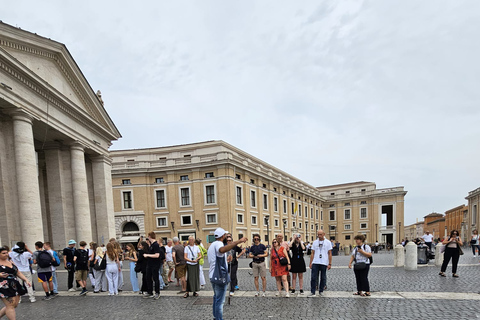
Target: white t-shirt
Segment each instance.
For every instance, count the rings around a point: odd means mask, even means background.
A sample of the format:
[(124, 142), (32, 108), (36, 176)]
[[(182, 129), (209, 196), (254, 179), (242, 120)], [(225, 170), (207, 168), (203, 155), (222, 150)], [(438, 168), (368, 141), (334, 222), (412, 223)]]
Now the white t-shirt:
[[(188, 259), (193, 260), (197, 259), (200, 255), (200, 252), (201, 254), (199, 247), (196, 245), (191, 246), (189, 245), (185, 247), (184, 253), (186, 253), (188, 258)], [(187, 264), (192, 265), (196, 265), (199, 263), (193, 263), (189, 261), (187, 261)]]
[(173, 258), (172, 253), (173, 248), (174, 247), (166, 245), (168, 246), (165, 246), (166, 254), (166, 261), (169, 262), (173, 262)]
[(422, 239), (426, 242), (433, 242), (433, 235), (431, 234), (428, 235), (426, 234), (422, 236)]
[(30, 273), (30, 269), (29, 267), (30, 265), (28, 260), (32, 258), (32, 254), (27, 251), (23, 252), (23, 254), (19, 254), (19, 253), (12, 251), (9, 254), (10, 258), (11, 258), (13, 263), (17, 266), (18, 270), (23, 273), (24, 272)]
[[(370, 259), (362, 254), (358, 252), (358, 250), (356, 246), (352, 251), (352, 256), (355, 256), (356, 260), (356, 263), (365, 262), (366, 264), (370, 264)], [(371, 253), (371, 247), (365, 244), (366, 245), (362, 245), (362, 250), (368, 253)]]
[(314, 264), (328, 265), (329, 263), (328, 252), (332, 250), (333, 249), (332, 244), (329, 240), (325, 239), (322, 242), (318, 239), (313, 242), (311, 250), (315, 252), (312, 253), (313, 256), (314, 254), (313, 263)]
[(220, 253), (219, 249), (224, 246), (223, 242), (219, 241), (214, 241), (210, 246), (208, 250), (207, 254), (209, 265), (209, 278), (212, 278), (215, 269), (216, 261), (216, 257), (224, 257), (225, 259), (225, 263), (227, 263), (227, 255), (224, 253)]

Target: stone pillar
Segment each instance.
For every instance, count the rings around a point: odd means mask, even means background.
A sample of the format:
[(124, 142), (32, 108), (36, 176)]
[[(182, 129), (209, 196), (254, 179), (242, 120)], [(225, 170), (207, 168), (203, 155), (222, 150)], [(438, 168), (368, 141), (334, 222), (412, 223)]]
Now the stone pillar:
[(445, 246), (441, 243), (439, 243), (435, 248), (435, 266), (439, 267), (443, 264), (444, 252), (440, 253), (441, 248)]
[(37, 165), (37, 157), (35, 152), (32, 124), (33, 118), (27, 114), (22, 112), (16, 112), (12, 114), (14, 137), (15, 163), (15, 167), (18, 197), (18, 215), (21, 225), (22, 240), (32, 249), (36, 241), (44, 241), (42, 216)]
[(350, 254), (350, 246), (345, 246), (344, 249), (345, 256), (349, 256)]
[(108, 156), (100, 155), (102, 156), (92, 157), (92, 168), (95, 197), (95, 204), (97, 231), (97, 240), (99, 244), (103, 243), (107, 243), (109, 239), (115, 237), (116, 232), (115, 227), (113, 196), (111, 170), (112, 161)]
[(410, 240), (405, 247), (406, 251), (405, 258), (405, 270), (417, 270), (417, 254), (418, 256), (417, 249), (417, 245), (411, 241)]
[(75, 143), (70, 146), (71, 160), (72, 185), (73, 193), (73, 199), (75, 219), (75, 226), (77, 242), (82, 241), (90, 242), (92, 239), (92, 235), (91, 220), (89, 199), (88, 192), (86, 171), (84, 149), (80, 143)]
[(397, 267), (403, 267), (405, 263), (405, 256), (404, 247), (400, 244), (399, 244), (395, 246), (394, 251), (394, 266)]

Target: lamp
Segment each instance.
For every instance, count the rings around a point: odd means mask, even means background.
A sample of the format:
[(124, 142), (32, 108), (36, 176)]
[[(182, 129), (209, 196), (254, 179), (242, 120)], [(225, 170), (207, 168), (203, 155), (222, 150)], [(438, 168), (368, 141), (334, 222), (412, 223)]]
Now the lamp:
[(199, 220), (195, 220), (196, 222), (198, 232), (199, 230)]

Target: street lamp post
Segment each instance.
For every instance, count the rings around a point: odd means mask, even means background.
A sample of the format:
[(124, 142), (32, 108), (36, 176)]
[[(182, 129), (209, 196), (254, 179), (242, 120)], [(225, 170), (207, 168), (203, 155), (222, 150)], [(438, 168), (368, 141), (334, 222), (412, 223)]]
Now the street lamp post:
[(286, 242), (287, 240), (287, 238), (285, 230), (286, 229), (287, 219), (284, 218), (283, 221), (283, 226), (284, 238)]
[(309, 224), (305, 223), (306, 238), (308, 241), (308, 225)]
[(379, 224), (375, 224), (375, 236), (376, 242), (378, 242), (378, 238), (377, 225)]
[(269, 228), (269, 216), (266, 216), (265, 218), (267, 225), (267, 241), (268, 247), (270, 247), (270, 243)]

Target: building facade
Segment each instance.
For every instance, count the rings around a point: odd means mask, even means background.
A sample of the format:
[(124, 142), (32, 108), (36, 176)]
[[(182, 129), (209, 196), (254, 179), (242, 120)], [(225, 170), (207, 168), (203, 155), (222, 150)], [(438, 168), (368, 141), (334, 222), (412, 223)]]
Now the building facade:
[(446, 211), (445, 214), (445, 223), (447, 230), (447, 235), (453, 230), (457, 230), (463, 239), (465, 239), (465, 233), (466, 221), (468, 213), (468, 207), (463, 204), (461, 205)]
[(119, 138), (120, 134), (106, 112), (100, 97), (94, 93), (81, 71), (64, 45), (60, 43), (0, 22), (0, 236), (2, 243), (12, 245), (18, 241), (25, 241), (32, 249), (35, 241), (51, 241), (56, 249), (62, 248), (70, 238), (88, 241), (115, 236), (111, 182), (111, 162), (107, 152), (111, 142)]
[[(259, 233), (265, 242), (269, 242), (275, 234), (282, 233), (288, 238), (297, 233), (301, 234), (303, 239), (314, 240), (318, 229), (322, 227), (330, 238), (339, 240), (340, 244), (353, 244), (353, 237), (341, 237), (328, 230), (331, 221), (324, 219), (326, 199), (323, 194), (326, 187), (316, 188), (222, 141), (211, 141), (186, 145), (148, 149), (112, 151), (110, 155), (113, 160), (112, 174), (117, 238), (122, 242), (136, 241), (140, 235), (153, 230), (164, 240), (176, 236), (185, 240), (191, 235), (199, 237), (208, 243), (213, 241), (213, 231), (220, 226), (231, 232), (235, 239), (246, 235), (250, 240), (253, 234)], [(392, 202), (399, 193), (404, 195), (403, 188), (394, 190), (376, 190), (374, 184), (368, 182), (367, 192), (355, 196), (352, 188), (352, 201), (369, 201), (368, 212), (361, 222), (369, 224), (375, 223), (373, 217), (379, 209), (373, 208), (384, 200)], [(403, 223), (403, 197), (399, 204), (395, 204), (395, 222)], [(351, 235), (355, 232), (370, 232), (368, 228), (361, 229), (360, 219), (357, 226), (352, 224)], [(354, 210), (351, 215), (360, 215), (362, 210)], [(328, 204), (337, 203), (331, 200)]]
[(424, 221), (420, 221), (422, 222), (417, 222), (413, 224), (406, 226), (405, 225), (404, 233), (405, 239), (412, 240), (417, 238), (421, 238), (424, 234), (423, 225), (424, 227)]
[(479, 224), (480, 218), (479, 214), (480, 202), (480, 188), (470, 191), (465, 199), (468, 201), (468, 211), (466, 221), (465, 233), (468, 238), (474, 230), (479, 230)]
[(442, 214), (434, 212), (432, 212), (424, 217), (424, 225), (423, 227), (425, 232), (428, 231), (434, 236), (434, 240), (439, 238), (443, 239), (447, 232), (445, 220), (445, 216)]

